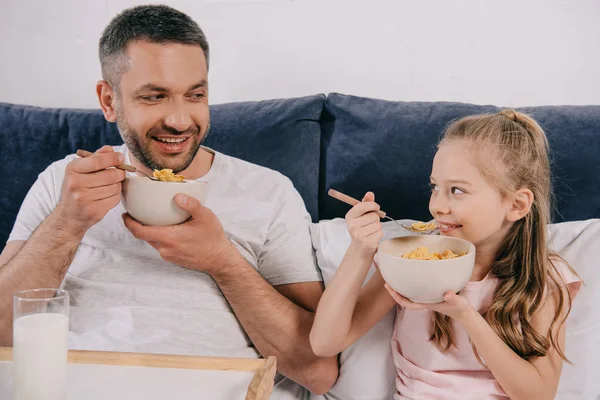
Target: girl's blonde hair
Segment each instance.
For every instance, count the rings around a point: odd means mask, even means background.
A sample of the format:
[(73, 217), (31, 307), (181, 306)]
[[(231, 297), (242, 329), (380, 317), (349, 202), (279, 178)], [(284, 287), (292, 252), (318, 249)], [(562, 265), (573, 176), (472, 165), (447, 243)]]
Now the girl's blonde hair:
[[(486, 179), (498, 188), (504, 196), (523, 188), (533, 191), (534, 199), (530, 211), (526, 216), (514, 223), (499, 250), (489, 273), (500, 280), (491, 305), (483, 315), (491, 327), (515, 353), (525, 359), (546, 355), (551, 345), (564, 360), (568, 361), (552, 332), (557, 323), (563, 325), (571, 308), (571, 297), (569, 291), (559, 290), (566, 284), (556, 268), (557, 263), (568, 263), (557, 254), (550, 251), (547, 246), (547, 225), (550, 221), (552, 198), (548, 140), (544, 132), (535, 120), (525, 114), (508, 109), (495, 114), (478, 115), (461, 118), (448, 126), (438, 146), (450, 141), (464, 141), (471, 147), (474, 162)], [(531, 318), (539, 309), (549, 291), (557, 289), (558, 298), (557, 310), (548, 332), (537, 332), (530, 324)], [(431, 339), (442, 351), (447, 351), (455, 344), (449, 317), (434, 312)], [(560, 319), (566, 307), (567, 313)]]

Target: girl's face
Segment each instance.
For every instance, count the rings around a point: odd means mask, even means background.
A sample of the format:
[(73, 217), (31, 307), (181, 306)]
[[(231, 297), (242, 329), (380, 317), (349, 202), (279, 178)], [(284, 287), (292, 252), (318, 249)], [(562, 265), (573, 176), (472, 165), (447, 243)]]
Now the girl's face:
[(478, 250), (485, 250), (495, 252), (508, 232), (512, 223), (506, 218), (511, 206), (511, 201), (502, 196), (498, 188), (490, 184), (471, 161), (470, 147), (463, 141), (452, 141), (443, 144), (435, 155), (430, 179), (432, 190), (429, 207), (431, 213), (435, 219), (442, 235), (452, 236), (464, 239), (474, 244)]

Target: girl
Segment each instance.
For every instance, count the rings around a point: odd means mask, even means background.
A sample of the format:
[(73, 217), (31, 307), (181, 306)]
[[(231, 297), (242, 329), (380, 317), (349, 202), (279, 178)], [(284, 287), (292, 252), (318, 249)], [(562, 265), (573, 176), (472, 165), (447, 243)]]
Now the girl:
[(439, 304), (416, 304), (405, 298), (386, 285), (379, 271), (361, 288), (383, 234), (373, 193), (369, 193), (347, 213), (346, 219), (352, 242), (336, 274), (326, 289), (318, 307), (310, 338), (313, 351), (320, 356), (332, 356), (347, 348), (367, 331), (395, 305), (399, 305), (392, 340), (392, 351), (397, 373), (395, 399), (554, 399), (564, 359), (565, 322), (582, 282), (565, 261), (546, 247), (546, 227), (550, 220), (551, 182), (547, 138), (538, 124), (527, 115), (511, 110), (504, 110), (497, 114), (469, 116), (452, 123), (445, 131), (434, 159), (430, 180), (432, 192), (429, 207), (442, 235), (464, 238), (476, 245), (476, 262), (470, 281), (459, 294), (448, 292)]

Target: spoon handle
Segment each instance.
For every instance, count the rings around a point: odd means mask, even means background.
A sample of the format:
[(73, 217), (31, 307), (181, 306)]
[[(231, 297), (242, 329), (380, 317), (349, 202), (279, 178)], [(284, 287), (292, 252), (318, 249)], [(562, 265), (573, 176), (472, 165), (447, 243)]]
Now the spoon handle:
[[(333, 189), (328, 190), (328, 195), (341, 201), (352, 206), (356, 205), (356, 204), (360, 203), (360, 201), (340, 192)], [(381, 218), (386, 218), (386, 214), (383, 210), (379, 210), (376, 212), (380, 217)]]
[[(136, 168), (126, 163), (116, 166), (116, 168), (129, 172), (136, 172), (137, 170)], [(85, 158), (90, 156), (94, 154), (94, 153), (82, 149), (78, 149), (76, 153), (79, 157)]]

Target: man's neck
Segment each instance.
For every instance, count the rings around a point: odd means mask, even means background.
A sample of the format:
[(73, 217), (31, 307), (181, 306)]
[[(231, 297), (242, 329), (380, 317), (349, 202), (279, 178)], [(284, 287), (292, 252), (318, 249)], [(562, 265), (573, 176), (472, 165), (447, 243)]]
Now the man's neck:
[(210, 151), (203, 147), (201, 147), (197, 153), (194, 159), (190, 165), (184, 170), (178, 173), (191, 180), (200, 178), (204, 176), (208, 173), (212, 166), (215, 157), (214, 153)]

